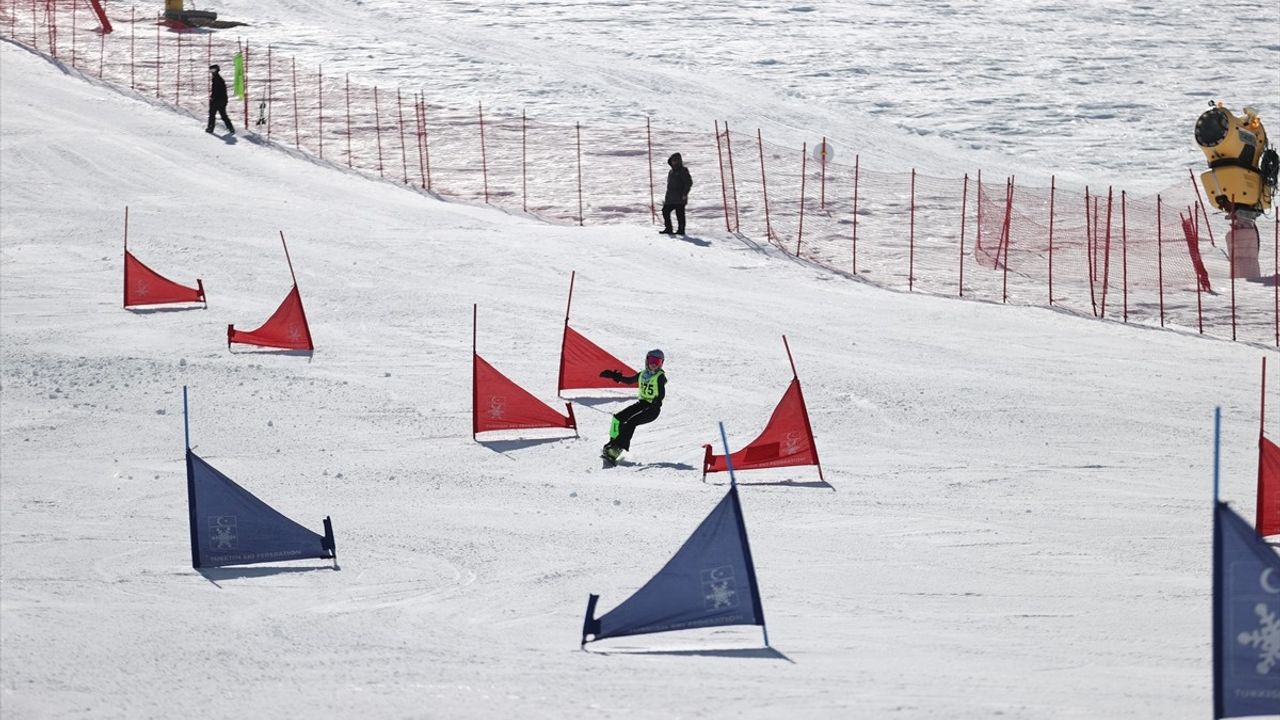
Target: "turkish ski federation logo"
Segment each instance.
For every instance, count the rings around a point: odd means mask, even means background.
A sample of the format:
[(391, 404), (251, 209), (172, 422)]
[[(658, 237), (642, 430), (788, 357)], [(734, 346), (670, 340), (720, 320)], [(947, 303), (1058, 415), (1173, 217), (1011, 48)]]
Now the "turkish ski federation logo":
[[(1280, 604), (1275, 602), (1280, 596), (1280, 579), (1272, 568), (1265, 568), (1257, 579), (1257, 587), (1247, 587), (1252, 591), (1238, 609), (1238, 618), (1256, 619), (1256, 629), (1244, 631), (1246, 624), (1241, 620), (1236, 627), (1242, 630), (1235, 636), (1238, 644), (1257, 650), (1257, 663), (1254, 669), (1258, 675), (1269, 675), (1273, 669), (1280, 669)], [(1252, 613), (1243, 612), (1250, 604)], [(1254, 625), (1249, 621), (1248, 626)]]
[(221, 550), (235, 550), (237, 546), (238, 536), (236, 516), (209, 516), (208, 521), (210, 533), (210, 540), (214, 549)]
[(490, 396), (489, 401), (490, 404), (487, 412), (490, 418), (499, 419), (503, 418), (506, 414), (505, 407), (505, 397), (501, 396)]
[(801, 437), (798, 432), (793, 431), (787, 433), (780, 453), (785, 456), (793, 455), (801, 451)]
[(732, 566), (726, 565), (702, 570), (700, 574), (705, 610), (718, 610), (734, 608), (738, 606), (738, 595)]

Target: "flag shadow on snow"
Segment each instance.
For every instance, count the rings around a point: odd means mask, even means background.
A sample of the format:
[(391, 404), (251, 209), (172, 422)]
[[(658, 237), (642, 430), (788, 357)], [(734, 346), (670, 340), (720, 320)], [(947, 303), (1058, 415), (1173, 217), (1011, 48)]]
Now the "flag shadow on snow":
[[(788, 480), (770, 481), (748, 482), (738, 481), (736, 484), (740, 486), (772, 486), (823, 489), (828, 489), (834, 492), (836, 488), (824, 480), (810, 481), (798, 481), (787, 479)], [(729, 485), (730, 483), (714, 483), (707, 484), (721, 486)]]
[(268, 348), (250, 349), (236, 349), (228, 348), (229, 354), (247, 354), (251, 355), (256, 354), (269, 355), (306, 357), (310, 360), (314, 355), (314, 350), (286, 349), (272, 349)]
[(477, 441), (482, 446), (497, 453), (504, 454), (511, 451), (527, 449), (541, 445), (560, 442), (571, 438), (557, 437), (547, 438)]
[(264, 566), (254, 567), (236, 566), (200, 568), (196, 570), (212, 584), (221, 589), (221, 585), (217, 584), (219, 580), (225, 581), (234, 579), (264, 577), (273, 575), (331, 571), (338, 571), (342, 569), (335, 563), (331, 565), (308, 567)]
[(757, 648), (656, 650), (641, 649), (629, 650), (616, 649), (608, 650), (587, 649), (590, 653), (603, 656), (619, 655), (672, 656), (705, 657), (717, 657), (784, 660), (792, 664), (796, 664), (794, 660), (772, 647)]

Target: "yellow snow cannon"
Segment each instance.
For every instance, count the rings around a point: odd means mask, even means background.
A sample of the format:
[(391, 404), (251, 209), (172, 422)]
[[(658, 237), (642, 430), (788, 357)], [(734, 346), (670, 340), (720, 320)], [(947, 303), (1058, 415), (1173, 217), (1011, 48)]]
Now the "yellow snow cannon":
[(1202, 185), (1214, 206), (1237, 218), (1250, 221), (1270, 208), (1275, 190), (1280, 161), (1275, 150), (1269, 147), (1266, 131), (1254, 107), (1243, 107), (1243, 117), (1238, 117), (1220, 103), (1211, 103), (1210, 108), (1199, 117), (1195, 125), (1195, 139), (1208, 160), (1209, 170), (1201, 174)]

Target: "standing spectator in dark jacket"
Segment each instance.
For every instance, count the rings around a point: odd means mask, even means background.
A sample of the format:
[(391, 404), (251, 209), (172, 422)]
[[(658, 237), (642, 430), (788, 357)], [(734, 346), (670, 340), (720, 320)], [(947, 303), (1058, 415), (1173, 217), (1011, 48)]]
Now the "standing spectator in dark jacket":
[(669, 157), (668, 164), (672, 167), (668, 174), (666, 192), (662, 209), (662, 213), (664, 220), (664, 229), (659, 233), (672, 235), (671, 213), (674, 209), (678, 225), (675, 233), (684, 237), (686, 224), (685, 209), (692, 182), (688, 169), (683, 165), (680, 153), (674, 153)]
[(206, 132), (212, 133), (214, 128), (215, 116), (219, 115), (229, 133), (234, 134), (235, 130), (226, 112), (228, 98), (226, 85), (219, 73), (219, 65), (210, 65), (211, 77), (211, 89), (209, 101), (209, 114)]

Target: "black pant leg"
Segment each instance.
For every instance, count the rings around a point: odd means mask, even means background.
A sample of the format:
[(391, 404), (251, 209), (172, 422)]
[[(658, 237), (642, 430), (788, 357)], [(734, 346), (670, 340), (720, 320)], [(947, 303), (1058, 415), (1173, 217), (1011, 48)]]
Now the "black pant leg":
[(668, 233), (672, 233), (671, 213), (674, 206), (668, 204), (664, 204), (661, 209), (664, 222), (664, 232)]
[(685, 205), (677, 205), (674, 209), (678, 224), (676, 232), (682, 235), (685, 233), (686, 222), (685, 209)]
[(617, 438), (610, 441), (612, 445), (623, 450), (629, 450), (629, 445), (637, 426), (654, 421), (660, 414), (660, 407), (642, 401), (632, 405), (615, 415), (619, 422), (619, 433)]
[(235, 129), (226, 111), (225, 106), (219, 110), (221, 117), (221, 119), (225, 126), (228, 131), (234, 133)]
[(217, 113), (217, 109), (211, 106), (209, 109), (208, 117), (208, 121), (206, 126), (206, 130), (210, 132), (213, 130)]

